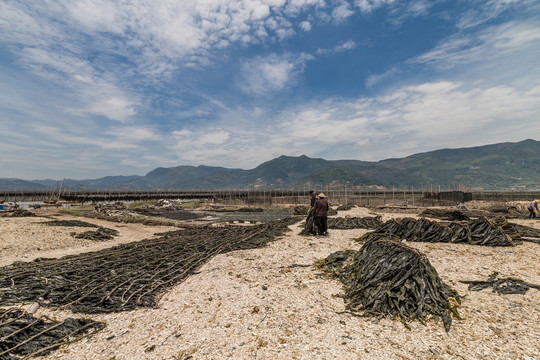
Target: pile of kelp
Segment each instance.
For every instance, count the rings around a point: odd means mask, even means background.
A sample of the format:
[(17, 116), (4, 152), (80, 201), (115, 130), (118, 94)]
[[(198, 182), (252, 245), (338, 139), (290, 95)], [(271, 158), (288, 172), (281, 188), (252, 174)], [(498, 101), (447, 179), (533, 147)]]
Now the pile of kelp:
[(365, 241), (378, 236), (383, 237), (387, 235), (395, 236), (403, 240), (418, 242), (432, 242), (465, 243), (476, 245), (495, 246), (512, 246), (520, 240), (520, 236), (515, 226), (511, 224), (503, 217), (499, 217), (492, 219), (482, 217), (477, 219), (464, 222), (441, 223), (423, 218), (420, 219), (406, 218), (388, 221), (374, 231), (363, 236), (359, 241)]
[(119, 235), (119, 233), (117, 230), (103, 227), (99, 227), (95, 230), (91, 230), (80, 233), (74, 233), (70, 234), (75, 238), (84, 239), (96, 241), (102, 241), (111, 240), (115, 237)]
[(38, 259), (29, 263), (19, 262), (0, 268), (0, 288), (4, 288), (0, 295), (0, 306), (13, 306), (17, 304), (35, 301), (44, 306), (68, 308), (75, 312), (97, 313), (130, 310), (138, 306), (152, 307), (156, 305), (161, 294), (168, 288), (182, 281), (217, 254), (239, 249), (247, 249), (261, 247), (286, 231), (289, 226), (299, 219), (288, 218), (283, 220), (249, 227), (214, 227), (189, 229), (159, 234), (160, 237), (122, 245), (98, 251), (56, 259)]
[(101, 330), (105, 324), (88, 319), (77, 319), (69, 318), (61, 322), (54, 321), (45, 316), (37, 318), (23, 309), (13, 308), (5, 311), (0, 311), (0, 360), (12, 360), (31, 357), (40, 355), (44, 355), (56, 349), (62, 345), (73, 341)]
[(36, 217), (36, 214), (30, 211), (23, 209), (18, 209), (20, 210), (16, 210), (9, 216), (14, 217)]
[(459, 294), (449, 286), (443, 283), (435, 270), (425, 255), (399, 242), (398, 238), (388, 236), (384, 238), (374, 239), (365, 243), (359, 251), (349, 250), (335, 253), (315, 264), (328, 275), (339, 279), (344, 285), (346, 308), (352, 312), (361, 312), (367, 316), (386, 316), (397, 317), (407, 326), (407, 322), (416, 319), (422, 322), (431, 317), (442, 319), (446, 331), (450, 330), (453, 315), (458, 318), (457, 306), (460, 302)]
[(510, 277), (504, 278), (499, 278), (498, 272), (494, 272), (484, 281), (459, 281), (465, 284), (469, 284), (468, 290), (473, 291), (479, 291), (488, 288), (492, 288), (493, 292), (496, 292), (500, 294), (525, 294), (529, 288), (534, 288), (540, 291), (540, 285), (533, 284), (526, 282), (521, 279), (514, 278)]
[(383, 225), (383, 223), (380, 216), (373, 217), (355, 217), (343, 218), (337, 217), (328, 219), (328, 229), (338, 229), (342, 230), (353, 229), (376, 229)]

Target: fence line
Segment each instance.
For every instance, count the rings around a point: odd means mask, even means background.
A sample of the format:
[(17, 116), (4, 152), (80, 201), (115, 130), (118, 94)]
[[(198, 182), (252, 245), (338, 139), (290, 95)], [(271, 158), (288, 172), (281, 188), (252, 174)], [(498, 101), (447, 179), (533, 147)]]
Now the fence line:
[[(248, 190), (226, 189), (204, 190), (115, 190), (111, 189), (99, 190), (74, 190), (65, 188), (56, 192), (49, 190), (0, 190), (0, 200), (5, 200), (9, 202), (28, 202), (51, 201), (78, 202), (82, 203), (104, 201), (144, 201), (160, 199), (206, 200), (229, 205), (240, 205), (263, 206), (292, 204), (297, 205), (309, 203), (308, 190), (305, 186), (301, 189), (262, 189)], [(368, 206), (394, 205), (403, 206), (419, 206), (452, 205), (473, 200), (481, 200), (498, 202), (519, 201), (529, 201), (533, 199), (540, 199), (540, 191), (479, 191), (471, 192), (456, 190), (445, 191), (432, 187), (420, 187), (381, 189), (338, 187), (327, 186), (317, 186), (316, 193), (324, 192), (332, 204), (346, 204)]]

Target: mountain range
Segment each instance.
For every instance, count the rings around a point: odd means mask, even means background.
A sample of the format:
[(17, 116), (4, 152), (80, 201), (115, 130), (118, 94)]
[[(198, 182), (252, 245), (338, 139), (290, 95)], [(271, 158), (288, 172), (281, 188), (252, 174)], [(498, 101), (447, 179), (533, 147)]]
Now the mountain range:
[(532, 190), (540, 188), (540, 141), (530, 139), (514, 143), (508, 142), (468, 148), (444, 149), (415, 154), (404, 158), (388, 159), (375, 162), (355, 160), (328, 160), (317, 158), (310, 158), (304, 155), (298, 157), (282, 156), (263, 163), (253, 169), (248, 170), (206, 166), (188, 166), (184, 165), (168, 168), (157, 168), (142, 176), (109, 176), (97, 179), (77, 180), (72, 179), (56, 180), (26, 180), (11, 178), (0, 178), (0, 189), (10, 189), (21, 190), (58, 188), (61, 184), (63, 188), (80, 189), (232, 189), (283, 188), (326, 185), (341, 186), (380, 186), (401, 188), (439, 186), (446, 188), (460, 184), (470, 187), (495, 190), (499, 189)]

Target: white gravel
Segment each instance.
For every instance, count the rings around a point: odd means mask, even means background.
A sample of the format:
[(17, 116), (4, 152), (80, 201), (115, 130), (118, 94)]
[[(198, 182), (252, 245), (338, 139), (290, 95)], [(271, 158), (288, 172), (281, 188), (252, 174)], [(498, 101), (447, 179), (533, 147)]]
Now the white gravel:
[[(398, 320), (357, 317), (344, 312), (341, 283), (323, 277), (311, 266), (314, 261), (339, 250), (360, 248), (353, 239), (362, 235), (366, 230), (332, 230), (329, 237), (304, 237), (299, 235), (299, 225), (293, 225), (290, 232), (265, 248), (239, 251), (217, 256), (202, 267), (199, 272), (168, 291), (161, 300), (157, 309), (139, 309), (129, 312), (89, 316), (93, 319), (106, 322), (107, 326), (102, 332), (63, 347), (44, 359), (352, 359), (540, 359), (540, 291), (531, 288), (525, 295), (499, 295), (488, 290), (472, 293), (458, 280), (482, 280), (496, 270), (503, 276), (512, 276), (540, 285), (540, 245), (527, 243), (511, 248), (496, 248), (457, 244), (429, 243), (408, 243), (426, 254), (445, 283), (452, 284), (464, 298), (459, 311), (464, 320), (454, 320), (450, 332), (446, 333), (441, 322), (411, 323), (409, 331)], [(36, 223), (44, 219), (25, 218), (8, 220), (0, 218), (2, 229), (0, 237), (2, 266), (18, 259), (26, 261), (45, 254), (61, 255), (91, 250), (141, 238), (163, 230), (140, 225), (105, 224), (120, 231), (122, 240), (96, 244), (73, 242), (68, 233), (74, 229), (50, 228)], [(37, 313), (59, 318), (82, 315), (40, 308)], [(339, 215), (371, 216), (375, 213), (364, 208), (355, 208)], [(540, 221), (518, 220), (523, 224), (540, 228)], [(382, 215), (384, 220), (401, 214)], [(92, 223), (97, 220), (81, 219)]]

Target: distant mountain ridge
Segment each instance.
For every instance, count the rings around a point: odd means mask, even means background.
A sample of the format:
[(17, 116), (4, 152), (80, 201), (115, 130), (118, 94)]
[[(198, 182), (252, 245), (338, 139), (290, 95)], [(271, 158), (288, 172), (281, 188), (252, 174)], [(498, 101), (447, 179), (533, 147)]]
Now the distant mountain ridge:
[(206, 166), (188, 166), (184, 165), (168, 168), (156, 168), (144, 176), (109, 176), (97, 179), (81, 180), (66, 179), (62, 181), (50, 180), (42, 180), (0, 179), (0, 189), (47, 189), (62, 184), (64, 188), (80, 189), (226, 189), (281, 188), (333, 184), (337, 186), (367, 186), (374, 185), (390, 187), (416, 187), (434, 185), (444, 187), (458, 183), (469, 186), (490, 189), (506, 189), (527, 190), (540, 188), (540, 141), (530, 139), (515, 143), (508, 142), (468, 148), (444, 149), (421, 153), (398, 159), (387, 159), (376, 162), (353, 160), (327, 160), (318, 158), (282, 156), (263, 163), (251, 170), (235, 169)]

